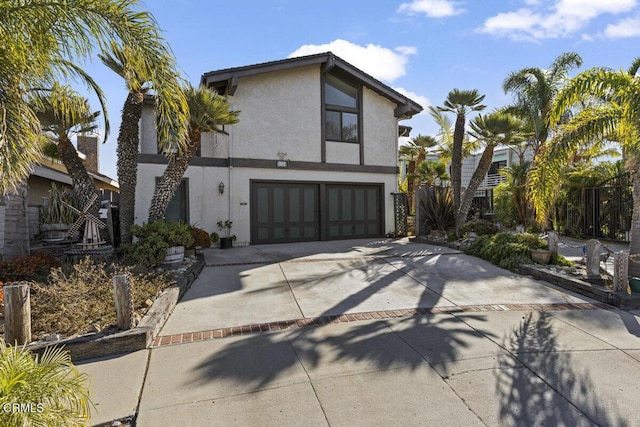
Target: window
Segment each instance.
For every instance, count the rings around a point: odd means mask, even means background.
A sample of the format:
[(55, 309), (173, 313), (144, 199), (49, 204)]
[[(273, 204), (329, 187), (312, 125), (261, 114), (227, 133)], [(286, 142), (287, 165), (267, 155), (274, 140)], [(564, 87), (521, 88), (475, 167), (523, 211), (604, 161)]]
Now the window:
[(328, 73), (325, 79), (324, 89), (325, 105), (325, 139), (330, 141), (349, 142), (358, 143), (360, 139), (359, 136), (359, 116), (360, 112), (359, 99), (359, 92), (358, 88)]

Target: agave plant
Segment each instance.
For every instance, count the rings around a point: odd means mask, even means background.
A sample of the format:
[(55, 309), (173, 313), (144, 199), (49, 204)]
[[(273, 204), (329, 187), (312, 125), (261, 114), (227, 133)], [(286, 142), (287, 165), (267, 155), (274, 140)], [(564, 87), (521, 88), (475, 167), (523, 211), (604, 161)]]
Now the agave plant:
[(421, 230), (424, 234), (435, 229), (444, 231), (451, 227), (455, 224), (455, 213), (452, 189), (449, 187), (439, 187), (420, 187), (419, 192), (419, 201), (420, 217), (423, 221)]
[(78, 372), (77, 368), (72, 364), (70, 354), (59, 347), (50, 347), (40, 356), (32, 354), (28, 349), (20, 346), (7, 346), (4, 340), (0, 340), (0, 409), (0, 426), (55, 426), (84, 425), (89, 421), (91, 402), (87, 385), (88, 375)]

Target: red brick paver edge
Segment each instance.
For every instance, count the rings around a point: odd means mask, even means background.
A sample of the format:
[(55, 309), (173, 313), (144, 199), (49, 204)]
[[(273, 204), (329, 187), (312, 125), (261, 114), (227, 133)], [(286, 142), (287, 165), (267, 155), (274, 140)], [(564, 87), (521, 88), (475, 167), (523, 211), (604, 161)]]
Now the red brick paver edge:
[(525, 311), (536, 310), (547, 311), (608, 309), (613, 307), (603, 303), (561, 303), (557, 304), (500, 304), (419, 308), (355, 313), (307, 318), (239, 326), (164, 336), (155, 337), (152, 347), (159, 347), (184, 343), (224, 338), (232, 336), (249, 335), (281, 330), (302, 328), (314, 325), (320, 325), (332, 323), (342, 323), (373, 319), (383, 319), (398, 318), (436, 314), (450, 314), (474, 312), (501, 311)]

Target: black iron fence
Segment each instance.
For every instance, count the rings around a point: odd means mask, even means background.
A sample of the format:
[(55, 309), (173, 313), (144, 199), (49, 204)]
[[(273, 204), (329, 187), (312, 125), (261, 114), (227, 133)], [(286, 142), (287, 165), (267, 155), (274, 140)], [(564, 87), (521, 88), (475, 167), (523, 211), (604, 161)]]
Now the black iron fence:
[(570, 193), (565, 202), (560, 205), (557, 217), (560, 231), (566, 234), (592, 238), (624, 241), (628, 241), (633, 207), (632, 189), (628, 175), (622, 175), (601, 184), (601, 186), (581, 189)]

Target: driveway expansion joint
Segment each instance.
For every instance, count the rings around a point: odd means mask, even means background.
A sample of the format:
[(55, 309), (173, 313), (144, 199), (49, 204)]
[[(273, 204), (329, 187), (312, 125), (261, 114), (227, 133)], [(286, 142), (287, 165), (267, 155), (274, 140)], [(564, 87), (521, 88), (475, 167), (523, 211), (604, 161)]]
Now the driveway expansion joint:
[(385, 310), (334, 315), (269, 322), (220, 328), (203, 331), (181, 333), (171, 335), (157, 336), (154, 340), (152, 348), (238, 336), (250, 335), (336, 323), (343, 323), (367, 320), (379, 320), (439, 314), (453, 314), (477, 312), (514, 311), (549, 311), (611, 309), (614, 307), (604, 303), (554, 303), (550, 304), (501, 304), (433, 307)]

